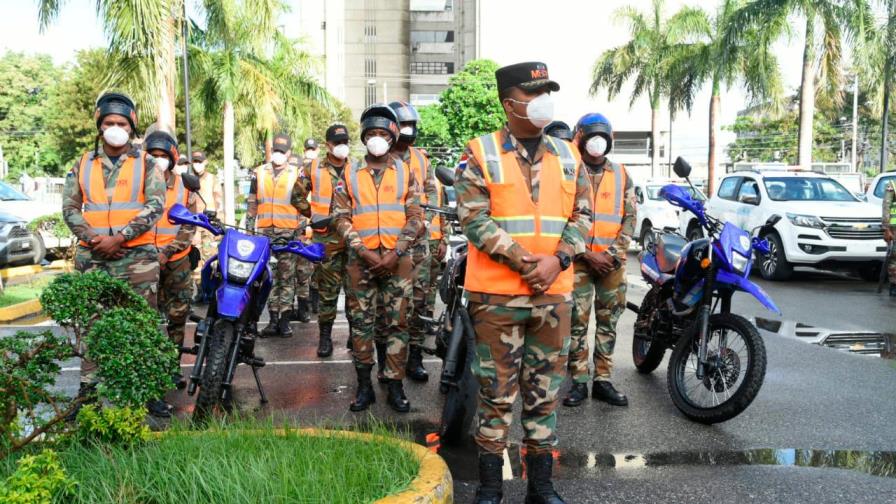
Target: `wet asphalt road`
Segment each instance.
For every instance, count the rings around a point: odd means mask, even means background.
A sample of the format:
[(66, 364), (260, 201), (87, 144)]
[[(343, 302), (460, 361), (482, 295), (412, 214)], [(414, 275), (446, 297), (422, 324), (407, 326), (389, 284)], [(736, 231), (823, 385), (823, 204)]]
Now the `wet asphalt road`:
[[(873, 476), (896, 466), (896, 366), (892, 360), (846, 353), (763, 331), (768, 353), (768, 371), (762, 391), (748, 410), (738, 417), (720, 425), (704, 426), (690, 422), (676, 411), (666, 391), (666, 363), (649, 376), (636, 373), (630, 355), (633, 313), (626, 313), (620, 322), (615, 383), (631, 399), (629, 408), (617, 408), (593, 400), (576, 409), (559, 407), (559, 438), (556, 486), (568, 502), (808, 502), (896, 502), (896, 477)], [(348, 411), (354, 388), (354, 372), (344, 345), (348, 327), (340, 314), (335, 328), (336, 354), (323, 362), (315, 356), (317, 328), (314, 322), (294, 325), (294, 338), (261, 340), (256, 352), (270, 363), (260, 371), (270, 402), (261, 407), (250, 370), (239, 368), (236, 383), (237, 406), (242, 412), (307, 424), (342, 426), (368, 422), (373, 417), (393, 423), (420, 442), (437, 427), (442, 400), (434, 379), (426, 384), (406, 383), (413, 410), (407, 415), (394, 414), (385, 404), (385, 389), (377, 385), (378, 402), (369, 413), (355, 414)], [(896, 303), (874, 293), (875, 285), (840, 275), (799, 272), (796, 281), (786, 284), (761, 283), (784, 311), (784, 319), (833, 328), (892, 330)], [(452, 470), (457, 502), (469, 502), (475, 490), (476, 470), (475, 447), (468, 445), (440, 449)], [(508, 454), (513, 478), (504, 483), (509, 502), (523, 502), (526, 481), (522, 480), (518, 446), (514, 444)], [(744, 315), (777, 318), (743, 295), (733, 306)], [(636, 278), (636, 260), (630, 260), (630, 300), (638, 303), (646, 290)], [(181, 391), (168, 394), (182, 417), (191, 413), (191, 398)], [(67, 371), (61, 384), (74, 391), (77, 372)], [(860, 466), (863, 461), (870, 469), (799, 467), (803, 465)], [(824, 457), (825, 450), (856, 450), (851, 455)], [(425, 364), (434, 376), (439, 370), (439, 362), (431, 360)], [(787, 449), (816, 450), (813, 454), (797, 456)], [(521, 429), (515, 424), (510, 439), (519, 442)]]

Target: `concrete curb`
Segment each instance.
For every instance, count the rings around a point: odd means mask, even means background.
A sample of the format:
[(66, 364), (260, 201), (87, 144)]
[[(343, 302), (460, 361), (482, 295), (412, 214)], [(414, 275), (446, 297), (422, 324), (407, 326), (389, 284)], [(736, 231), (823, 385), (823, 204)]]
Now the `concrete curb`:
[(43, 271), (43, 267), (39, 265), (30, 265), (28, 266), (22, 266), (0, 269), (0, 278), (7, 280), (13, 278), (28, 277), (33, 276)]
[(35, 315), (40, 313), (42, 309), (39, 299), (33, 299), (31, 300), (1, 308), (0, 309), (0, 322), (10, 322), (29, 316)]

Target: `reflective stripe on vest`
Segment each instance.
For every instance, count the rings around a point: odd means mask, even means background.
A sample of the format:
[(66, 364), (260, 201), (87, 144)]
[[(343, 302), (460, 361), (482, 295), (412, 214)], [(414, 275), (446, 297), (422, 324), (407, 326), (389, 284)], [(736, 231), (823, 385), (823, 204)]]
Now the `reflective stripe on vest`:
[(349, 171), (349, 194), (352, 200), (352, 223), (362, 240), (365, 247), (372, 250), (381, 246), (390, 249), (394, 249), (400, 234), (406, 223), (405, 207), (408, 194), (410, 178), (410, 168), (399, 159), (394, 158), (394, 166), (387, 166), (378, 187), (370, 170), (359, 167)]
[[(84, 153), (79, 164), (79, 183), (83, 198), (82, 215), (94, 233), (98, 235), (112, 235), (123, 230), (144, 207), (145, 202), (144, 187), (145, 172), (144, 152), (138, 151), (136, 157), (128, 156), (119, 168), (110, 199), (104, 178), (102, 160), (92, 152)], [(124, 243), (123, 247), (133, 247), (153, 243), (154, 236), (151, 230)], [(82, 241), (81, 245), (88, 245)]]
[[(432, 222), (431, 220), (429, 238), (431, 240), (441, 240), (443, 237), (441, 226), (441, 214), (435, 213)], [(434, 206), (441, 207), (443, 203), (443, 185), (437, 180), (435, 180), (437, 199)]]
[(291, 204), (292, 191), (298, 178), (298, 172), (295, 167), (289, 166), (284, 168), (275, 181), (273, 171), (268, 169), (266, 164), (256, 169), (257, 193), (258, 210), (256, 224), (260, 228), (297, 229), (300, 223), (299, 211)]
[[(181, 175), (175, 175), (174, 185), (166, 190), (165, 210), (163, 216), (158, 220), (154, 229), (155, 236), (154, 238), (155, 244), (160, 250), (174, 241), (180, 230), (180, 225), (169, 223), (168, 216), (170, 209), (175, 203), (179, 203), (185, 206), (188, 204), (188, 194), (185, 189)], [(191, 245), (169, 257), (169, 261), (175, 261), (184, 257), (190, 252)]]
[[(425, 157), (421, 151), (414, 147), (409, 147), (410, 158), (409, 163), (415, 178), (421, 188), (424, 188), (427, 175), (428, 175), (425, 171), (426, 164)], [(421, 204), (428, 204), (428, 198), (424, 190), (421, 190), (419, 195)]]
[[(477, 162), (482, 167), (490, 197), (490, 215), (492, 220), (526, 250), (533, 254), (554, 254), (563, 232), (573, 212), (576, 188), (576, 176), (579, 165), (578, 155), (567, 142), (546, 137), (552, 148), (547, 151), (541, 161), (540, 196), (537, 205), (532, 201), (531, 194), (518, 161), (516, 149), (504, 153), (500, 148), (500, 132), (472, 140), (468, 146)], [(532, 295), (532, 291), (519, 274), (506, 265), (496, 262), (485, 253), (472, 246), (469, 251), (465, 288), (472, 292), (506, 295)], [(547, 294), (569, 294), (573, 289), (573, 269), (566, 269), (547, 290)]]
[(592, 251), (597, 252), (605, 251), (616, 239), (622, 227), (622, 221), (624, 214), (624, 207), (623, 203), (626, 178), (624, 166), (610, 163), (609, 169), (605, 169), (599, 185), (593, 196), (592, 207), (593, 211), (592, 218), (593, 222), (589, 238), (589, 246)]
[(313, 224), (323, 219), (328, 218), (330, 214), (333, 191), (333, 184), (329, 173), (327, 169), (321, 166), (319, 160), (316, 159), (312, 161), (310, 168), (310, 175), (312, 183), (312, 189), (309, 201), (312, 213), (311, 218)]

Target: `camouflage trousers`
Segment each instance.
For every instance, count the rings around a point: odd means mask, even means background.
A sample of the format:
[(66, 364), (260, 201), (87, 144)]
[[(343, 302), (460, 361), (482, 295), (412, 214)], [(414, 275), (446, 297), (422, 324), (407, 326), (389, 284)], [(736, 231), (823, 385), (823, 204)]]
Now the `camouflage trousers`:
[(423, 239), (413, 246), (411, 255), (414, 266), (413, 275), (413, 283), (412, 306), (409, 322), (409, 345), (414, 346), (423, 346), (426, 335), (426, 327), (419, 317), (426, 314), (426, 296), (430, 281), (432, 257), (430, 252), (428, 240)]
[[(125, 256), (117, 260), (109, 260), (93, 255), (90, 249), (79, 245), (75, 254), (75, 269), (80, 272), (85, 273), (93, 271), (104, 271), (112, 277), (125, 281), (133, 288), (136, 293), (145, 299), (153, 309), (157, 308), (160, 267), (158, 256), (158, 249), (153, 245), (145, 245), (125, 250)], [(96, 364), (86, 359), (82, 359), (81, 370), (81, 382), (86, 383), (95, 382), (94, 376), (97, 368)]]
[(481, 452), (500, 454), (506, 447), (513, 415), (512, 408), (518, 395), (522, 395), (522, 425), (524, 432), (524, 443), (528, 453), (548, 453), (556, 443), (556, 410), (558, 391), (564, 379), (569, 348), (570, 315), (571, 309), (569, 302), (529, 308), (521, 308), (471, 303), (469, 309), (476, 334), (476, 361), (472, 367), (480, 385), (478, 408), (478, 424), (475, 440)]
[(426, 305), (424, 313), (428, 315), (434, 312), (436, 297), (438, 290), (440, 278), (444, 265), (442, 261), (437, 259), (436, 255), (440, 244), (440, 240), (430, 240), (429, 245), (431, 253), (430, 269), (429, 274), (429, 283), (425, 294), (426, 298)]
[(571, 340), (568, 366), (570, 375), (574, 383), (587, 383), (589, 379), (588, 363), (589, 359), (588, 328), (593, 303), (596, 321), (595, 342), (593, 356), (595, 381), (610, 380), (613, 364), (613, 355), (616, 339), (616, 325), (625, 308), (627, 286), (624, 266), (602, 277), (593, 276), (588, 265), (577, 261), (574, 265), (574, 281)]
[(183, 344), (186, 320), (190, 311), (190, 288), (191, 278), (190, 261), (188, 255), (174, 261), (169, 261), (160, 267), (159, 306), (160, 311), (167, 320), (167, 328), (168, 336), (175, 345), (179, 347)]
[[(272, 254), (273, 260), (271, 266), (273, 277), (273, 285), (268, 300), (268, 311), (275, 313), (280, 313), (291, 310), (295, 292), (296, 255), (288, 252)], [(279, 239), (294, 240), (297, 232), (291, 229), (267, 228), (261, 228), (259, 233), (271, 239)]]
[[(295, 295), (300, 299), (309, 300), (311, 284), (315, 267), (314, 263), (298, 255), (293, 255), (296, 267), (295, 272)], [(309, 241), (302, 239), (303, 243), (309, 244)]]
[(201, 270), (207, 260), (218, 253), (219, 238), (215, 236), (207, 230), (200, 228), (196, 228), (196, 238), (194, 241), (193, 246), (199, 250), (200, 254), (200, 259), (199, 266), (192, 273), (196, 293), (200, 291)]
[(344, 248), (338, 251), (328, 252), (325, 260), (318, 264), (314, 276), (317, 284), (320, 300), (318, 323), (334, 322), (337, 314), (338, 296), (346, 281), (346, 264), (349, 252)]
[[(384, 375), (390, 379), (400, 380), (404, 379), (408, 353), (408, 317), (412, 293), (412, 277), (413, 265), (410, 256), (401, 257), (395, 274), (379, 277), (374, 277), (358, 254), (352, 250), (349, 254), (346, 268), (348, 279), (346, 291), (348, 308), (350, 315), (350, 327), (353, 349), (353, 359), (356, 366), (374, 364), (374, 352), (377, 306), (383, 305), (385, 313), (382, 335), (387, 346), (387, 355)], [(380, 248), (377, 252), (383, 255), (388, 251)], [(381, 295), (382, 303), (378, 302)]]

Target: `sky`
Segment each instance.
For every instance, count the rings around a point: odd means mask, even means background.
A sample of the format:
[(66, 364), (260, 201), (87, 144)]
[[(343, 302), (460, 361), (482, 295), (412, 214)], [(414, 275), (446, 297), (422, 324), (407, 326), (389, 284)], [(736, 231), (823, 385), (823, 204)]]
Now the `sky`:
[[(643, 10), (649, 9), (650, 0), (555, 0), (547, 10), (542, 0), (514, 0), (514, 9), (507, 9), (509, 3), (496, 1), (482, 2), (481, 18), (485, 20), (481, 36), (481, 57), (492, 58), (502, 65), (532, 59), (547, 62), (553, 79), (561, 83), (561, 92), (556, 95), (558, 118), (572, 123), (585, 112), (599, 111), (607, 113), (618, 129), (642, 129), (649, 126), (650, 109), (645, 99), (629, 108), (627, 93), (609, 103), (604, 92), (594, 98), (588, 94), (592, 64), (602, 50), (625, 43), (628, 39), (627, 28), (612, 21), (612, 12), (624, 4)], [(64, 3), (59, 16), (42, 34), (38, 28), (36, 0), (0, 0), (0, 52), (7, 50), (50, 54), (56, 63), (72, 62), (78, 49), (105, 46), (102, 28), (96, 19), (95, 0), (69, 0)], [(705, 89), (698, 97), (692, 114), (680, 113), (673, 124), (673, 153), (705, 162), (708, 124), (709, 91)], [(800, 40), (803, 29), (794, 25), (795, 41), (781, 40), (776, 49), (781, 64), (786, 91), (793, 91), (799, 86), (801, 62)], [(738, 111), (746, 106), (746, 96), (742, 89), (735, 87), (722, 95), (722, 125), (732, 124)], [(673, 12), (683, 5), (701, 5), (709, 10), (716, 1), (667, 0), (667, 11)], [(662, 130), (668, 130), (668, 111), (662, 111)], [(722, 139), (722, 146), (733, 139), (733, 134), (725, 132)], [(537, 9), (540, 13), (533, 19), (532, 12)], [(295, 13), (286, 15), (289, 20)]]

